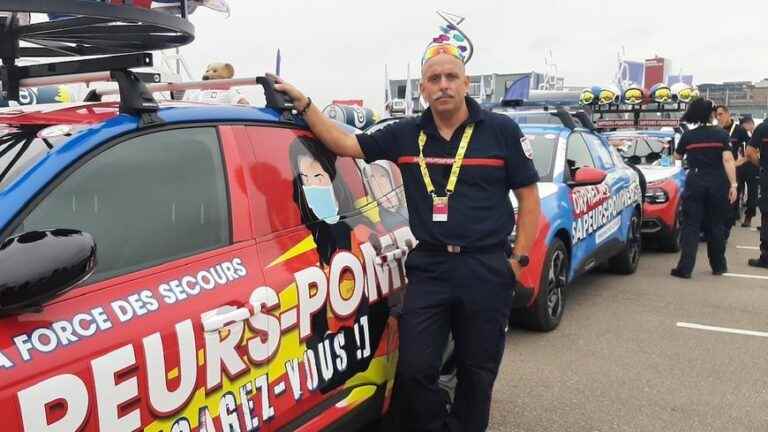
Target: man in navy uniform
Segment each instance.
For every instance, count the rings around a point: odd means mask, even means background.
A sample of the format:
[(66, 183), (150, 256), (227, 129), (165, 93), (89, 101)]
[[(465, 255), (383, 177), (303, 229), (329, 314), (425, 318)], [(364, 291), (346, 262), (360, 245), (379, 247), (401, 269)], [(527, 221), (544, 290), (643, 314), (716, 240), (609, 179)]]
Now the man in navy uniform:
[[(533, 164), (530, 145), (516, 123), (508, 116), (483, 110), (468, 94), (469, 84), (461, 52), (453, 45), (437, 44), (429, 47), (423, 58), (420, 91), (430, 107), (421, 116), (402, 120), (371, 135), (348, 135), (323, 116), (310, 99), (294, 87), (277, 78), (276, 90), (287, 93), (316, 136), (335, 154), (374, 161), (381, 159), (397, 162), (402, 172), (411, 228), (419, 244), (409, 255), (406, 266), (409, 283), (399, 324), (399, 361), (395, 392), (405, 412), (401, 413), (405, 429), (421, 431), (484, 431), (488, 423), (492, 390), (504, 348), (505, 330), (514, 294), (515, 279), (528, 263), (528, 252), (534, 239), (540, 211), (537, 187), (538, 176)], [(458, 378), (455, 399), (449, 413), (438, 383), (441, 363), (449, 333), (454, 335)], [(508, 236), (515, 227), (515, 213), (508, 197), (512, 189), (519, 203), (515, 246), (509, 258), (505, 252)]]
[(762, 122), (754, 131), (747, 149), (747, 156), (752, 164), (759, 166), (760, 170), (759, 174), (760, 180), (760, 197), (758, 203), (761, 215), (760, 238), (760, 257), (756, 259), (748, 259), (749, 266), (768, 268), (768, 156), (762, 158), (762, 155), (768, 155), (768, 122)]

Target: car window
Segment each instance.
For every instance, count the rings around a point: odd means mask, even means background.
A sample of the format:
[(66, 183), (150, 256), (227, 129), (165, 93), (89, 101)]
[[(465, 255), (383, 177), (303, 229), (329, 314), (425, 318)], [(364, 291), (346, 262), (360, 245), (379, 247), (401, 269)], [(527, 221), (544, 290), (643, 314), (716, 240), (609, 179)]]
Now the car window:
[(608, 150), (600, 139), (593, 134), (583, 134), (584, 137), (590, 145), (590, 148), (604, 169), (610, 169), (614, 167), (614, 164), (611, 158), (611, 156)]
[(568, 140), (566, 155), (566, 162), (571, 172), (570, 174), (573, 175), (576, 169), (584, 167), (595, 167), (592, 156), (586, 142), (580, 133), (572, 133)]
[(523, 128), (523, 132), (527, 138), (533, 150), (533, 159), (534, 165), (540, 177), (541, 181), (551, 181), (555, 151), (559, 139), (559, 135), (551, 133), (545, 133)]
[(97, 264), (95, 273), (88, 281), (95, 281), (145, 268), (226, 245), (230, 242), (229, 208), (224, 170), (217, 133), (214, 128), (202, 128), (167, 130), (144, 135), (124, 141), (97, 155), (74, 171), (36, 206), (16, 229), (16, 233), (49, 228), (72, 228), (92, 234), (97, 246)]

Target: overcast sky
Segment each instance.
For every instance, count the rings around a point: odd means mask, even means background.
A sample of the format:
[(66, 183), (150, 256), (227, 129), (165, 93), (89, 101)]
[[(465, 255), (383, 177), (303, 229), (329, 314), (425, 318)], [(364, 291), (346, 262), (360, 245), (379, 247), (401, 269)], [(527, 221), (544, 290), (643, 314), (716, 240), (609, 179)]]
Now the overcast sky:
[[(232, 9), (231, 18), (201, 8), (190, 17), (196, 27), (196, 41), (181, 50), (194, 74), (201, 74), (206, 64), (213, 61), (228, 61), (234, 65), (238, 76), (255, 76), (274, 69), (276, 49), (282, 52), (282, 76), (296, 85), (322, 106), (334, 99), (364, 99), (366, 105), (381, 111), (384, 100), (384, 66), (388, 66), (390, 79), (405, 78), (407, 62), (411, 62), (411, 74), (414, 78), (420, 73), (419, 62), (425, 44), (437, 34), (442, 21), (434, 12), (438, 9), (467, 17), (461, 27), (474, 41), (476, 52), (468, 67), (469, 73), (545, 72), (544, 58), (546, 50), (552, 50), (554, 60), (567, 85), (607, 84), (616, 71), (617, 52), (624, 46), (627, 59), (642, 60), (656, 54), (673, 60), (673, 72), (694, 73), (695, 83), (743, 80), (757, 81), (768, 76), (768, 0), (723, 1), (719, 2), (658, 0), (504, 1), (477, 0), (403, 1), (304, 0), (273, 2), (257, 0), (228, 0)], [(695, 3), (706, 7), (691, 8)]]

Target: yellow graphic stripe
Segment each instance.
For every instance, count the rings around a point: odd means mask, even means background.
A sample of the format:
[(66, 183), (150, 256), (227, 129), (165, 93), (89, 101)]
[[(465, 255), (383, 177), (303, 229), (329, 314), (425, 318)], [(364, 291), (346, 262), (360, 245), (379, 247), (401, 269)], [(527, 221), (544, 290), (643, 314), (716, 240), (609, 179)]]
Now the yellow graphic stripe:
[(267, 266), (266, 268), (269, 268), (309, 251), (315, 249), (316, 245), (311, 235), (310, 235), (287, 251)]
[(373, 200), (370, 197), (366, 196), (356, 200), (354, 204), (372, 223), (379, 223), (381, 219), (380, 218), (379, 210), (377, 202)]

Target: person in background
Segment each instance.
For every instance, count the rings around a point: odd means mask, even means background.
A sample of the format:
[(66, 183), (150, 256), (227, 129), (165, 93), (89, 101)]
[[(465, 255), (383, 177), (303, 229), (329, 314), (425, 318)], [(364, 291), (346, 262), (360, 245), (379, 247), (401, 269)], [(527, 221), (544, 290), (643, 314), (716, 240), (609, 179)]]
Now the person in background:
[[(746, 192), (746, 202), (744, 208), (744, 219), (740, 226), (745, 227), (751, 227), (751, 223), (752, 219), (756, 214), (759, 184), (758, 179), (759, 167), (749, 161), (747, 157), (747, 140), (739, 150), (740, 158), (736, 163), (737, 168), (738, 190), (738, 203), (743, 202), (743, 197)], [(748, 116), (740, 118), (740, 126), (746, 131), (747, 135), (751, 138), (754, 127), (754, 120)]]
[(719, 127), (712, 126), (714, 109), (712, 102), (699, 98), (691, 102), (681, 121), (699, 126), (694, 129), (684, 132), (676, 149), (675, 159), (681, 159), (685, 156), (689, 167), (682, 199), (682, 215), (681, 254), (677, 266), (670, 271), (670, 275), (681, 278), (690, 278), (695, 265), (700, 233), (704, 219), (708, 221), (706, 241), (709, 261), (713, 275), (721, 275), (727, 271), (727, 264), (725, 256), (726, 242), (726, 225), (731, 211), (730, 206), (736, 201), (737, 193), (736, 170), (728, 133)]
[(761, 214), (760, 239), (760, 256), (756, 259), (748, 259), (748, 265), (755, 267), (768, 268), (768, 157), (762, 159), (761, 154), (768, 154), (768, 122), (764, 121), (755, 129), (747, 149), (747, 156), (751, 163), (759, 167), (760, 187), (760, 197), (758, 203)]

